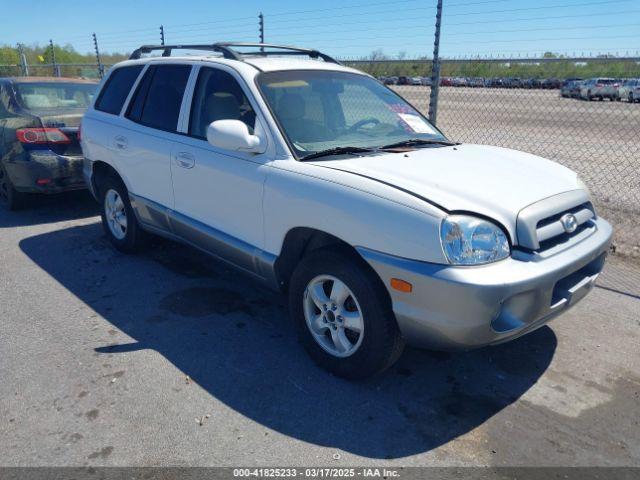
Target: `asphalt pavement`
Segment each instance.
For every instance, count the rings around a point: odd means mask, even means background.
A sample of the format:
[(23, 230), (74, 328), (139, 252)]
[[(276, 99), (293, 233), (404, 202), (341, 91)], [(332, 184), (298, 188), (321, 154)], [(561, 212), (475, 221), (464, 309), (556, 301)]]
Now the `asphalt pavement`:
[[(407, 466), (640, 465), (640, 296), (608, 284), (595, 289), (584, 301), (546, 327), (513, 342), (468, 353), (449, 354), (407, 349), (396, 366), (376, 379), (354, 383), (335, 378), (316, 367), (297, 342), (281, 298), (195, 250), (166, 240), (155, 239), (146, 251), (134, 256), (117, 253), (103, 236), (95, 204), (85, 191), (51, 198), (36, 198), (24, 212), (0, 212), (0, 466), (160, 465), (297, 466), (403, 465)], [(638, 268), (614, 255), (604, 274)]]

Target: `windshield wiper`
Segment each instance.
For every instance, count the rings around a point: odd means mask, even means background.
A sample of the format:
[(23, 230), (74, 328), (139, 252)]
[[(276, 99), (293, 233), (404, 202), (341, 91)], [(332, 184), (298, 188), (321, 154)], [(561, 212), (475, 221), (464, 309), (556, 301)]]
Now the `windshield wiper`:
[(321, 157), (338, 155), (347, 154), (368, 153), (377, 150), (372, 148), (349, 146), (345, 146), (343, 147), (336, 147), (312, 153), (304, 156), (299, 159), (302, 161), (304, 161)]
[(458, 145), (461, 143), (446, 141), (448, 140), (422, 139), (410, 139), (378, 147), (378, 149), (382, 150), (403, 147), (409, 147), (423, 145), (432, 145), (453, 146)]

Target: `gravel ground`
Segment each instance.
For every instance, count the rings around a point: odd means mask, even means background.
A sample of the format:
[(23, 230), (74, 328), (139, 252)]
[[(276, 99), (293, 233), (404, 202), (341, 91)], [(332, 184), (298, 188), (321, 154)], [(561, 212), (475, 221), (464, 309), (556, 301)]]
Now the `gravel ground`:
[[(419, 465), (640, 465), (640, 296), (610, 287), (596, 288), (583, 302), (548, 326), (511, 343), (464, 354), (444, 354), (408, 349), (394, 368), (379, 378), (354, 384), (330, 376), (313, 365), (294, 338), (280, 298), (195, 251), (167, 241), (155, 240), (145, 253), (129, 257), (114, 251), (103, 237), (92, 200), (84, 192), (35, 202), (27, 212), (0, 212), (0, 462), (3, 466), (66, 465), (299, 465)], [(633, 267), (612, 256), (607, 272)]]
[[(612, 221), (616, 230), (615, 242), (620, 252), (640, 258), (640, 105), (623, 102), (591, 102), (559, 97), (558, 90), (500, 89), (441, 87), (438, 111), (438, 125), (450, 138), (465, 142), (496, 145), (525, 151), (555, 160), (578, 172), (591, 190), (602, 216)], [(401, 86), (394, 88), (423, 112), (428, 113), (429, 87)]]

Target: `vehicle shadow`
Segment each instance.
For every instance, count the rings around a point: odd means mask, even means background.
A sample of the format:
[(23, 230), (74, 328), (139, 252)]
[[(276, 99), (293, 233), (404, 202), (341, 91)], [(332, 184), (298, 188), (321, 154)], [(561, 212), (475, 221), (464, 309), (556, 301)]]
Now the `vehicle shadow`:
[(296, 341), (282, 299), (245, 277), (187, 247), (159, 239), (155, 239), (143, 255), (127, 256), (115, 252), (104, 238), (98, 222), (35, 236), (21, 241), (21, 250), (46, 272), (135, 342), (98, 346), (96, 352), (124, 355), (144, 348), (157, 351), (220, 402), (269, 429), (309, 443), (336, 448), (369, 458), (392, 459), (429, 451), (477, 427), (515, 401), (533, 385), (549, 366), (558, 343), (555, 334), (547, 326), (511, 343), (466, 353), (447, 354), (407, 349), (395, 367), (379, 377), (363, 382), (349, 382), (336, 378), (315, 366)]
[(91, 217), (99, 214), (99, 207), (88, 190), (78, 190), (52, 195), (29, 195), (23, 208), (14, 212), (6, 210), (0, 204), (0, 228), (7, 228), (52, 223)]

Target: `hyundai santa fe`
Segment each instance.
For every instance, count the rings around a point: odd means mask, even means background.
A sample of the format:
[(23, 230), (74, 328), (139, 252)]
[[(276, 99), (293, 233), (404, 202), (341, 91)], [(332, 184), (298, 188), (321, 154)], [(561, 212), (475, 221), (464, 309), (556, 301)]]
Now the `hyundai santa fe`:
[[(465, 350), (514, 339), (541, 326), (577, 303), (590, 291), (604, 264), (612, 233), (610, 225), (596, 214), (588, 189), (573, 171), (549, 160), (509, 149), (452, 142), (404, 99), (367, 74), (345, 66), (319, 51), (273, 45), (220, 43), (211, 45), (142, 47), (110, 71), (82, 122), (85, 179), (101, 207), (104, 232), (116, 248), (129, 253), (142, 247), (148, 232), (185, 242), (231, 264), (288, 297), (290, 316), (304, 346), (316, 362), (337, 375), (359, 379), (383, 371), (397, 359), (405, 343), (432, 349)], [(178, 48), (196, 50), (195, 55), (174, 56)], [(163, 56), (145, 56), (159, 50)]]

